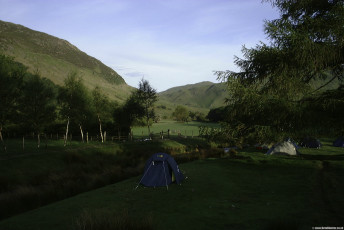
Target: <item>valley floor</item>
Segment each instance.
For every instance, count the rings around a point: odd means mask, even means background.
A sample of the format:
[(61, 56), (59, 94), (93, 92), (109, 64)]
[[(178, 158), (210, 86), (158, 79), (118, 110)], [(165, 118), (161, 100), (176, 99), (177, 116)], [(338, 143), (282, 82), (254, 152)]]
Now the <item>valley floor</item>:
[(311, 229), (318, 226), (344, 226), (343, 216), (344, 198), (344, 150), (325, 145), (324, 150), (331, 153), (326, 155), (320, 150), (304, 149), (300, 157), (268, 156), (254, 150), (241, 152), (234, 158), (209, 158), (188, 163), (180, 164), (180, 168), (188, 178), (180, 185), (173, 184), (167, 189), (163, 187), (154, 189), (141, 187), (134, 189), (140, 177), (136, 177), (89, 192), (4, 220), (0, 222), (0, 229), (15, 230), (23, 229), (28, 230), (46, 229), (57, 230), (75, 229), (76, 219), (83, 213), (89, 211), (104, 213), (110, 213), (116, 217), (125, 211), (134, 221), (141, 218), (151, 219), (153, 229), (301, 229)]

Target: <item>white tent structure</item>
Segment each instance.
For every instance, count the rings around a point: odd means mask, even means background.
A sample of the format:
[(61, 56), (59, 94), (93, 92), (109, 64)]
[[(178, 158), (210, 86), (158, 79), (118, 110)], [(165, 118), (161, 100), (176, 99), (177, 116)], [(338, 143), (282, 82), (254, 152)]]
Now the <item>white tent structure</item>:
[(290, 141), (285, 141), (276, 144), (268, 150), (267, 155), (274, 155), (272, 154), (281, 155), (299, 155), (299, 153), (295, 145)]

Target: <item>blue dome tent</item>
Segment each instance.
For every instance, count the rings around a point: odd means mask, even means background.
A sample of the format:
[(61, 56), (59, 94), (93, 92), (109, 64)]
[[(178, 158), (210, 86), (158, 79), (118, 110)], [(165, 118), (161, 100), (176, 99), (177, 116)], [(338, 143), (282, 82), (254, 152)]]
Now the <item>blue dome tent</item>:
[(333, 142), (333, 146), (338, 147), (344, 147), (344, 138), (343, 137), (339, 137)]
[(306, 138), (302, 141), (300, 145), (303, 147), (310, 148), (319, 148), (323, 145), (321, 143), (318, 139), (312, 138), (308, 138), (310, 137)]
[(141, 184), (148, 187), (157, 187), (166, 186), (168, 190), (168, 185), (175, 182), (179, 185), (184, 178), (184, 175), (180, 171), (178, 166), (175, 160), (169, 155), (165, 153), (156, 153), (151, 156), (147, 161), (145, 165), (144, 173), (141, 179), (136, 188)]

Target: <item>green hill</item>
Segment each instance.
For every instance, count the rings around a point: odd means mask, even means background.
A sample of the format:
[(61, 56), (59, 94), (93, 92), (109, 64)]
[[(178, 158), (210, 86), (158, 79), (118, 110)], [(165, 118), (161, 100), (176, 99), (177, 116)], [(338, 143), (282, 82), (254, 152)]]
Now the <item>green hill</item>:
[(178, 104), (183, 105), (189, 107), (196, 107), (205, 109), (209, 109), (219, 107), (224, 105), (225, 99), (227, 95), (226, 84), (224, 83), (200, 82), (202, 83), (193, 84), (177, 87), (172, 88), (160, 93), (159, 94), (160, 100), (168, 102), (174, 104)]
[(118, 101), (122, 101), (126, 99), (132, 88), (126, 84), (123, 78), (115, 71), (98, 60), (86, 54), (67, 41), (41, 32), (35, 31), (20, 25), (2, 21), (0, 19), (0, 53), (14, 57), (14, 59), (28, 67), (30, 72), (37, 72), (42, 76), (48, 78), (58, 85), (62, 85), (64, 80), (71, 71), (77, 71), (83, 78), (85, 84), (89, 89), (93, 89), (98, 84), (110, 98)]
[[(0, 53), (14, 57), (15, 60), (27, 66), (30, 72), (37, 73), (51, 80), (58, 85), (63, 85), (65, 79), (71, 71), (76, 71), (81, 75), (87, 88), (92, 89), (97, 85), (101, 87), (106, 94), (113, 100), (124, 101), (133, 89), (133, 87), (127, 85), (122, 77), (115, 71), (98, 60), (88, 55), (67, 41), (47, 34), (42, 32), (32, 30), (21, 25), (5, 22), (0, 20)], [(167, 111), (162, 110), (161, 113), (170, 115), (171, 112), (177, 105), (183, 105), (194, 111), (199, 111), (206, 113), (212, 108), (223, 106), (226, 95), (226, 86), (222, 83), (201, 82), (200, 83), (177, 87), (172, 88), (163, 92), (159, 93), (159, 104), (167, 106), (171, 111)]]

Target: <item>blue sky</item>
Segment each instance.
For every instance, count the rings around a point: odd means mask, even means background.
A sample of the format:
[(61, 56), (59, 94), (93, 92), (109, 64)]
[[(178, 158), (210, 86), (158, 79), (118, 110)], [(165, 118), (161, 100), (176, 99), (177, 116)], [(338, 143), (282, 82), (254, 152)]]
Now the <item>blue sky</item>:
[(206, 81), (217, 82), (216, 77), (212, 72), (218, 70), (236, 70), (234, 63), (234, 55), (241, 56), (241, 46), (252, 47), (261, 41), (267, 42), (263, 29), (263, 21), (278, 18), (278, 11), (268, 3), (257, 0), (0, 0), (0, 20), (12, 22), (65, 39), (86, 53), (98, 59), (118, 72), (128, 84), (137, 87), (139, 80), (144, 77), (155, 88), (160, 92), (172, 87)]

